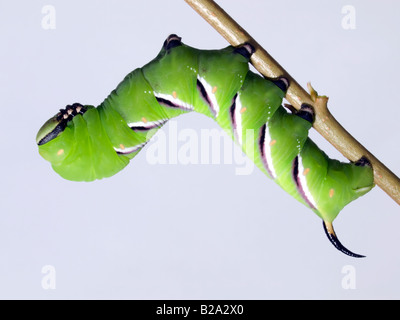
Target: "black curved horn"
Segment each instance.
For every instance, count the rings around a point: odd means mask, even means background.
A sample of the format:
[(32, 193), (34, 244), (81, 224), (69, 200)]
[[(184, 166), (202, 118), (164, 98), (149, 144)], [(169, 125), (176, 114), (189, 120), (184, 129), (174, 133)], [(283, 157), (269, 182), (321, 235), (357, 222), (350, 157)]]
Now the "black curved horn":
[(352, 257), (358, 258), (362, 258), (365, 257), (365, 256), (354, 253), (349, 250), (343, 246), (337, 237), (333, 228), (333, 226), (331, 222), (329, 222), (323, 221), (323, 227), (325, 232), (327, 236), (330, 241), (335, 247), (337, 249), (343, 253)]

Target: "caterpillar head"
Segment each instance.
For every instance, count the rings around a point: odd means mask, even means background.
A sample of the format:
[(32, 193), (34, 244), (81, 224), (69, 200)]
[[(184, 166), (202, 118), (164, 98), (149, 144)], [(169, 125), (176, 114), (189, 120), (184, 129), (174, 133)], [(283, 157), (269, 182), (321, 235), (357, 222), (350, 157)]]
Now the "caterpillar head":
[(69, 121), (71, 121), (73, 117), (79, 114), (82, 115), (92, 106), (84, 106), (78, 103), (74, 103), (73, 105), (69, 105), (64, 109), (60, 109), (59, 113), (58, 113), (47, 121), (45, 123), (40, 129), (36, 137), (36, 141), (39, 146), (44, 144), (56, 138), (60, 134), (64, 131)]
[(41, 156), (52, 164), (53, 169), (65, 179), (76, 181), (89, 181), (111, 176), (125, 167), (129, 160), (125, 157), (120, 157), (115, 151), (103, 127), (98, 110), (92, 106), (75, 103), (61, 110), (44, 124), (37, 133), (36, 140), (39, 148), (39, 152)]

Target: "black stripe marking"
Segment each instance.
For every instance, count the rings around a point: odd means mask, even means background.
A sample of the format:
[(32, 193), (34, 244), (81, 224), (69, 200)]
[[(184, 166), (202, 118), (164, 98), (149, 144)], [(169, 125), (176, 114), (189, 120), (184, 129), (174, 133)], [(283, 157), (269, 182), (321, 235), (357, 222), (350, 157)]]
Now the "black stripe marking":
[(176, 108), (180, 109), (180, 106), (175, 104), (169, 100), (167, 99), (156, 97), (156, 99), (159, 104), (167, 107)]
[(158, 103), (163, 106), (186, 111), (193, 111), (193, 106), (189, 105), (182, 101), (181, 101), (183, 104), (184, 105), (175, 103), (174, 102), (165, 97), (161, 97), (158, 93), (155, 93), (155, 97)]
[(197, 79), (197, 90), (198, 90), (201, 97), (209, 107), (210, 109), (215, 118), (216, 114), (216, 111), (212, 103), (210, 98), (207, 93), (203, 85), (199, 79)]
[(299, 161), (298, 156), (296, 156), (293, 162), (292, 167), (292, 172), (293, 178), (296, 184), (297, 191), (298, 191), (300, 195), (309, 206), (312, 209), (317, 209), (308, 198), (305, 193), (299, 177), (299, 170), (298, 165), (299, 167)]
[(260, 150), (262, 158), (264, 159), (265, 157), (264, 150), (265, 138), (265, 134), (266, 124), (264, 124), (261, 128), (260, 132), (259, 145)]
[(234, 131), (236, 131), (237, 127), (236, 119), (235, 117), (236, 103), (237, 93), (236, 93), (232, 100), (232, 103), (229, 110), (230, 110), (230, 114), (232, 126)]
[(147, 131), (152, 129), (156, 127), (159, 127), (157, 126), (148, 127), (142, 126), (133, 126), (129, 128), (133, 129), (131, 130), (138, 131)]
[(260, 132), (259, 143), (259, 147), (263, 164), (269, 175), (272, 179), (275, 179), (274, 175), (271, 170), (268, 163), (267, 158), (265, 154), (265, 132), (267, 128), (267, 123), (265, 123), (261, 128)]
[(121, 155), (125, 155), (140, 151), (147, 143), (148, 142), (145, 142), (143, 143), (133, 147), (132, 149), (130, 148), (125, 148), (128, 150), (130, 151), (121, 151), (115, 150), (117, 154)]
[(165, 120), (154, 121), (147, 124), (135, 126), (130, 126), (131, 129), (135, 131), (146, 131), (151, 130), (157, 128), (159, 128), (165, 124), (168, 120), (167, 120), (163, 119)]
[[(211, 112), (214, 117), (217, 117), (218, 113), (219, 106), (217, 104), (216, 99), (213, 103), (213, 99), (210, 96), (198, 75), (197, 82), (197, 90), (198, 90), (201, 97), (208, 106)], [(202, 77), (201, 79), (204, 81), (205, 81)], [(209, 84), (207, 85), (210, 87), (211, 87)]]
[(298, 177), (298, 156), (296, 156), (293, 162), (292, 168), (292, 172), (293, 178), (295, 182), (298, 189), (299, 189), (300, 185), (300, 183)]

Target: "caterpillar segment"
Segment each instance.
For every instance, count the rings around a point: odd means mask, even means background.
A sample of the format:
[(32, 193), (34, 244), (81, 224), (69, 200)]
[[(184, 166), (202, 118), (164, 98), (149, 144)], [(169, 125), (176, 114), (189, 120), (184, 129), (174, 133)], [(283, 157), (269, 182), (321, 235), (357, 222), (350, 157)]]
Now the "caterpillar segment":
[(314, 117), (313, 107), (304, 104), (299, 111), (287, 112), (281, 103), (290, 84), (286, 78), (267, 79), (249, 70), (249, 60), (255, 49), (249, 44), (217, 50), (199, 50), (183, 44), (180, 37), (173, 34), (166, 39), (158, 56), (146, 65), (131, 72), (125, 78), (98, 107), (76, 103), (63, 109), (43, 125), (36, 138), (40, 154), (51, 163), (54, 170), (65, 179), (76, 181), (91, 181), (112, 176), (124, 168), (134, 156), (140, 152), (149, 140), (169, 119), (193, 111), (203, 114), (213, 119), (221, 126), (264, 173), (292, 196), (315, 212), (323, 221), (324, 230), (334, 246), (345, 254), (355, 257), (362, 257), (346, 249), (337, 238), (332, 223), (344, 206), (371, 190), (374, 185), (371, 165), (365, 157), (354, 163), (345, 163), (331, 159), (308, 138), (308, 132), (312, 125)]

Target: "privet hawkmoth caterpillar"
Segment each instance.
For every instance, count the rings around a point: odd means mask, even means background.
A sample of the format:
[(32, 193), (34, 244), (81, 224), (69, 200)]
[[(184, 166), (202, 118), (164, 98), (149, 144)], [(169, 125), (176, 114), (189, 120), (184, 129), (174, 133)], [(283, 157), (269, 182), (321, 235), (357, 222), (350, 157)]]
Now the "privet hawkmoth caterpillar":
[(286, 78), (268, 79), (249, 71), (249, 60), (255, 49), (249, 44), (217, 50), (199, 50), (183, 44), (178, 36), (170, 35), (165, 41), (159, 55), (148, 64), (131, 72), (97, 108), (77, 103), (67, 106), (44, 124), (37, 134), (37, 142), (40, 154), (51, 163), (54, 170), (66, 179), (78, 181), (90, 181), (112, 176), (124, 168), (129, 162), (146, 144), (152, 135), (170, 119), (184, 113), (195, 111), (208, 116), (216, 121), (242, 148), (254, 162), (264, 173), (295, 198), (313, 210), (322, 220), (327, 235), (336, 248), (353, 257), (363, 257), (346, 249), (338, 240), (331, 223), (345, 205), (368, 192), (374, 185), (371, 164), (364, 157), (354, 163), (344, 163), (331, 159), (307, 137), (313, 122), (314, 112), (311, 106), (303, 104), (300, 110), (290, 113), (280, 105), (290, 84)]

